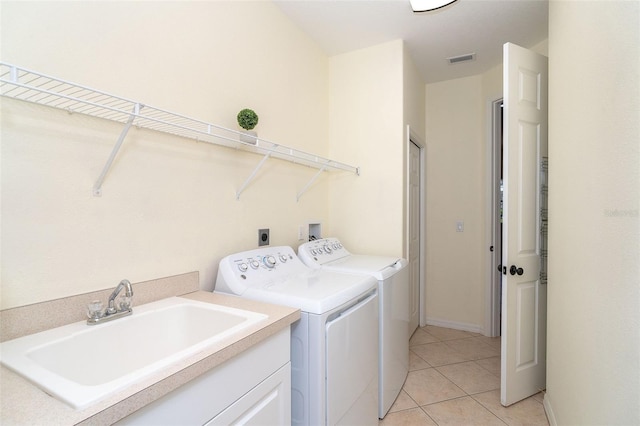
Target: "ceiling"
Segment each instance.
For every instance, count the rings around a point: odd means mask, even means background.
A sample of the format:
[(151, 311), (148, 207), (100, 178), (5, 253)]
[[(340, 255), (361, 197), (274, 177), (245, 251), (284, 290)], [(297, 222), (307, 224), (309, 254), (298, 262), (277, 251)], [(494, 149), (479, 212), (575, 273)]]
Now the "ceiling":
[[(548, 38), (548, 0), (458, 0), (450, 5), (431, 12), (413, 13), (408, 0), (275, 0), (275, 4), (294, 22), (323, 48), (328, 55), (332, 56), (402, 38), (425, 82), (429, 83), (478, 74), (502, 63), (502, 45), (506, 42), (512, 42), (525, 47), (530, 47)], [(475, 60), (450, 64), (447, 58), (463, 55), (475, 52)]]

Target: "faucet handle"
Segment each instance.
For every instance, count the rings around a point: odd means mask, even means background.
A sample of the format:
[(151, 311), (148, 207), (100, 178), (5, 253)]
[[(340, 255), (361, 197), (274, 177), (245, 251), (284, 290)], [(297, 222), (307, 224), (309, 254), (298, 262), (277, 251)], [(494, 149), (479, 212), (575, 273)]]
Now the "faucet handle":
[(90, 302), (87, 307), (87, 314), (89, 318), (93, 318), (94, 319), (102, 317), (104, 313), (103, 312), (103, 305), (101, 301), (99, 300), (95, 300), (91, 302)]

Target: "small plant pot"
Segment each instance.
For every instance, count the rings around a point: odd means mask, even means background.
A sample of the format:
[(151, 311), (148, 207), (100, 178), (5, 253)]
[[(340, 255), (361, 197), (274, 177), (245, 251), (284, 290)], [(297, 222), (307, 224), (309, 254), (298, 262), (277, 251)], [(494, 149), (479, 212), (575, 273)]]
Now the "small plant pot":
[(255, 131), (251, 130), (243, 130), (240, 135), (239, 139), (243, 142), (248, 143), (255, 145), (257, 142), (257, 134)]

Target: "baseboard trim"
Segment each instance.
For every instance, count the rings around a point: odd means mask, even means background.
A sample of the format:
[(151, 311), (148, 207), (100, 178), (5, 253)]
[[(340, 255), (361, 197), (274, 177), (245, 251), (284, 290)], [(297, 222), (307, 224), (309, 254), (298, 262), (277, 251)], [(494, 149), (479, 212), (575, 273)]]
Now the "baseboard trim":
[(428, 325), (441, 327), (448, 328), (465, 331), (482, 334), (484, 335), (484, 327), (474, 324), (465, 323), (452, 321), (433, 318), (426, 318), (426, 324)]
[(543, 406), (550, 426), (557, 426), (557, 422), (554, 414), (550, 399), (549, 398), (548, 393), (545, 392), (545, 395), (543, 401)]

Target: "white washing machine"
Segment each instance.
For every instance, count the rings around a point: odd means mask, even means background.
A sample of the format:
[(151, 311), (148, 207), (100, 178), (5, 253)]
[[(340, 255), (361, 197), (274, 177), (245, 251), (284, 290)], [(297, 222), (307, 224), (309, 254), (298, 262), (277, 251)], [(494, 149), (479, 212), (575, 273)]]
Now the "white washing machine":
[(370, 325), (378, 322), (378, 304), (377, 285), (374, 277), (313, 269), (302, 263), (290, 246), (262, 248), (230, 255), (221, 260), (214, 291), (237, 295), (249, 299), (300, 308), (302, 318), (291, 327), (292, 403), (292, 424), (307, 425), (378, 425), (378, 329)]
[(409, 280), (408, 263), (405, 259), (389, 257), (350, 254), (337, 238), (325, 238), (302, 244), (298, 249), (298, 256), (308, 266), (327, 271), (367, 274), (374, 277), (378, 283), (379, 309), (379, 402), (378, 415), (382, 420), (399, 394), (408, 374), (409, 360)]

